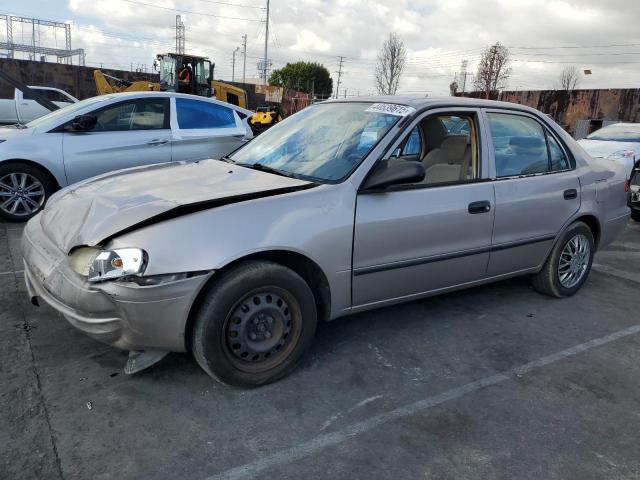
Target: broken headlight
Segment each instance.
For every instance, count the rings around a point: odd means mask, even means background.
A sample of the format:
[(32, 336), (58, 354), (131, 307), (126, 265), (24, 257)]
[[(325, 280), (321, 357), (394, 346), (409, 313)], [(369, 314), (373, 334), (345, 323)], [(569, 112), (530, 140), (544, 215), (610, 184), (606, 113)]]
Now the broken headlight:
[(146, 254), (143, 250), (135, 248), (126, 248), (110, 250), (102, 250), (95, 248), (83, 247), (74, 251), (70, 256), (70, 264), (72, 269), (79, 274), (85, 276), (91, 282), (97, 282), (118, 279), (131, 276), (137, 276), (142, 274), (146, 266)]

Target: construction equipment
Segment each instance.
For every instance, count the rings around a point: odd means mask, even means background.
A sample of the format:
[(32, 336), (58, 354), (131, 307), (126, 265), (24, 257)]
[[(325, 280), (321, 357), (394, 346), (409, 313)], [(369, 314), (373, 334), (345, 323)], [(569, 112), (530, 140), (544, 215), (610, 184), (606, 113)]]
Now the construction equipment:
[(155, 82), (143, 81), (136, 81), (132, 82), (109, 75), (105, 74), (100, 70), (94, 70), (93, 74), (96, 87), (97, 94), (100, 95), (124, 92), (141, 91), (160, 91), (160, 84)]
[(260, 133), (279, 122), (281, 118), (279, 107), (270, 105), (257, 108), (255, 113), (251, 117), (249, 122), (255, 134)]

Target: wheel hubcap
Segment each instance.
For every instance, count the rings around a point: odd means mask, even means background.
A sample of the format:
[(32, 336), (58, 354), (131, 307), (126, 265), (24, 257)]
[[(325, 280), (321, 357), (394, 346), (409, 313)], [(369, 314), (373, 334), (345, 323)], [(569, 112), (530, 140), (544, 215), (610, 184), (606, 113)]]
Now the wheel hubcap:
[(226, 339), (230, 352), (239, 359), (251, 363), (267, 359), (280, 350), (286, 344), (291, 332), (292, 321), (290, 308), (288, 304), (281, 296), (274, 292), (261, 292), (248, 295), (239, 302), (228, 318), (226, 330)]
[(562, 286), (566, 288), (572, 288), (580, 282), (586, 273), (590, 259), (590, 245), (586, 236), (580, 234), (571, 238), (566, 244), (561, 254), (558, 269), (558, 277)]
[(25, 173), (10, 173), (0, 178), (0, 209), (6, 213), (17, 216), (27, 216), (31, 215), (42, 207), (45, 199), (45, 192), (42, 183), (32, 175)]

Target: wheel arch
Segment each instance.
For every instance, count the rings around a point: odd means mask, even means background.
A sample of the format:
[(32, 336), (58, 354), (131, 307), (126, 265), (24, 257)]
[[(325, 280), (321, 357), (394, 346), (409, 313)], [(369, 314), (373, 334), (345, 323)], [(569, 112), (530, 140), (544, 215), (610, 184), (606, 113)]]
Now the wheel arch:
[(309, 286), (314, 297), (319, 321), (329, 321), (331, 309), (331, 294), (329, 282), (324, 272), (318, 264), (307, 256), (298, 252), (287, 250), (267, 250), (249, 254), (236, 259), (216, 271), (199, 291), (190, 308), (185, 329), (185, 343), (187, 350), (191, 350), (191, 337), (196, 313), (202, 300), (209, 290), (211, 286), (215, 284), (220, 273), (230, 270), (240, 263), (248, 261), (271, 261), (289, 268), (302, 277)]
[(56, 190), (61, 189), (61, 183), (56, 177), (48, 168), (37, 162), (31, 160), (20, 158), (13, 158), (11, 159), (7, 159), (0, 161), (0, 166), (10, 163), (25, 164), (37, 169), (41, 171), (50, 179)]
[(589, 214), (584, 214), (574, 219), (571, 223), (576, 223), (574, 222), (580, 221), (586, 224), (590, 229), (593, 235), (595, 247), (598, 248), (599, 243), (601, 236), (601, 226), (599, 221), (595, 215)]

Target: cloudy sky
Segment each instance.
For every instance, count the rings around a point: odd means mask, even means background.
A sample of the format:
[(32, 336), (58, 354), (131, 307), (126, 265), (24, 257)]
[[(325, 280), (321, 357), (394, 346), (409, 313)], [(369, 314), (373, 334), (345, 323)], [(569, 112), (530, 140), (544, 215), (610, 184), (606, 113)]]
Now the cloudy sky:
[[(509, 89), (546, 89), (555, 87), (559, 73), (566, 64), (591, 69), (594, 74), (581, 77), (581, 88), (640, 87), (640, 0), (582, 0), (578, 1), (532, 0), (271, 0), (269, 55), (275, 68), (300, 59), (317, 61), (329, 68), (335, 80), (339, 56), (344, 56), (344, 73), (339, 95), (369, 94), (374, 90), (374, 70), (377, 51), (388, 34), (395, 31), (404, 39), (408, 52), (407, 66), (400, 86), (400, 93), (435, 96), (448, 94), (448, 86), (466, 59), (473, 74), (483, 48), (498, 41), (510, 48), (512, 59), (512, 74), (508, 84)], [(150, 70), (155, 53), (175, 50), (175, 14), (181, 14), (186, 25), (186, 51), (209, 56), (216, 64), (216, 78), (231, 79), (232, 51), (241, 44), (241, 36), (247, 34), (247, 77), (256, 77), (258, 59), (263, 55), (265, 31), (265, 0), (1, 0), (0, 12), (72, 23), (72, 48), (85, 48), (88, 65), (126, 69), (145, 66)], [(64, 32), (54, 35), (42, 28), (36, 41), (44, 46), (63, 47)], [(16, 24), (14, 28), (14, 42), (31, 43), (31, 31)], [(237, 54), (236, 80), (242, 71), (241, 57)], [(0, 23), (0, 41), (5, 41), (5, 25)]]

